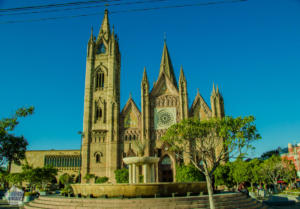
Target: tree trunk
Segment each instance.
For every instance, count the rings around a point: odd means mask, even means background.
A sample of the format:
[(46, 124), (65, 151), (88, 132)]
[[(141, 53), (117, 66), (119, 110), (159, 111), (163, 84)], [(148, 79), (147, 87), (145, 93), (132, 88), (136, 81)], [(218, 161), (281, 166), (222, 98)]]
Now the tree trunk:
[(12, 162), (10, 160), (8, 164), (8, 170), (7, 168), (8, 174), (10, 174), (11, 168), (11, 166)]
[(213, 198), (213, 193), (212, 180), (210, 176), (208, 175), (204, 176), (206, 177), (207, 187), (209, 199), (210, 209), (215, 209), (215, 206)]

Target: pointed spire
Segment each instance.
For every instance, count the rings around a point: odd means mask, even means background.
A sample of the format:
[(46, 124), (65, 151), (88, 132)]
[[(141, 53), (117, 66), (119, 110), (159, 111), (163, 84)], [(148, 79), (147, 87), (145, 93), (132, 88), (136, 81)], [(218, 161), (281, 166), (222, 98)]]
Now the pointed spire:
[(93, 32), (93, 27), (91, 27), (91, 35), (89, 41), (90, 44), (94, 39)]
[(213, 82), (213, 88), (212, 95), (216, 93), (215, 90), (215, 86)]
[(219, 94), (219, 89), (217, 84), (216, 89), (216, 93)]
[(181, 64), (180, 73), (179, 81), (186, 81), (185, 76), (184, 74), (182, 65)]
[(132, 99), (132, 95), (130, 91), (129, 98), (130, 99)]
[(199, 88), (197, 88), (197, 95), (201, 96), (200, 95)]
[(103, 37), (107, 40), (109, 38), (110, 34), (110, 28), (108, 16), (108, 11), (109, 10), (105, 9), (104, 16), (101, 27), (99, 31), (98, 38), (102, 36)]
[(164, 46), (161, 60), (159, 76), (163, 73), (171, 80), (173, 84), (177, 87), (176, 79), (175, 76), (173, 68), (169, 54), (167, 46), (166, 41), (164, 41)]
[(144, 67), (143, 78), (142, 80), (147, 82), (148, 84), (148, 80), (146, 71), (146, 67)]

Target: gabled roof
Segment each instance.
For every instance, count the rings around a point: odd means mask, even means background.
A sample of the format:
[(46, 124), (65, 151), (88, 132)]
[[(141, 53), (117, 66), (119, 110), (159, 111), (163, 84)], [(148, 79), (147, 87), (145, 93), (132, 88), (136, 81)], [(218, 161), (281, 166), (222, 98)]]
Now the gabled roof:
[(164, 89), (163, 85), (165, 85), (165, 91), (169, 91), (171, 95), (172, 94), (178, 94), (178, 89), (173, 84), (171, 80), (163, 73), (158, 79), (156, 83), (154, 85), (151, 91), (151, 96), (159, 96), (160, 94), (164, 94)]
[(125, 115), (130, 108), (131, 107), (133, 111), (138, 115), (136, 116), (140, 116), (141, 114), (141, 113), (139, 109), (134, 101), (131, 96), (130, 96), (121, 112), (122, 115)]
[(189, 111), (190, 114), (192, 114), (195, 108), (199, 105), (200, 105), (200, 108), (204, 108), (204, 110), (210, 114), (211, 114), (211, 110), (203, 98), (200, 94), (199, 91), (198, 91), (196, 96)]

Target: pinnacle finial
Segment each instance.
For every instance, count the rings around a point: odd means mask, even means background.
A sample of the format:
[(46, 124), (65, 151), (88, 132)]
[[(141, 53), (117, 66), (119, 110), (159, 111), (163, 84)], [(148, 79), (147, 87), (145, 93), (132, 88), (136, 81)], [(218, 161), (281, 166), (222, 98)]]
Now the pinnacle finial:
[(144, 67), (143, 78), (142, 79), (143, 81), (147, 81), (148, 82), (147, 74), (146, 71), (146, 67)]
[(164, 41), (165, 43), (167, 39), (166, 36), (166, 32), (164, 32)]
[(214, 95), (215, 91), (215, 86), (213, 81), (213, 92), (212, 92)]
[(180, 71), (180, 78), (178, 79), (182, 80), (185, 80), (185, 76), (183, 71), (183, 67), (181, 64)]
[(199, 88), (197, 88), (197, 95), (200, 95), (199, 90)]
[(218, 95), (219, 92), (219, 88), (217, 84), (216, 86), (216, 92)]
[(130, 91), (129, 98), (130, 99), (132, 99), (132, 95)]
[(106, 7), (104, 14), (104, 17), (102, 22), (100, 30), (99, 29), (98, 40), (100, 37), (104, 37), (107, 40), (109, 38), (110, 34), (110, 29), (108, 15), (108, 11)]

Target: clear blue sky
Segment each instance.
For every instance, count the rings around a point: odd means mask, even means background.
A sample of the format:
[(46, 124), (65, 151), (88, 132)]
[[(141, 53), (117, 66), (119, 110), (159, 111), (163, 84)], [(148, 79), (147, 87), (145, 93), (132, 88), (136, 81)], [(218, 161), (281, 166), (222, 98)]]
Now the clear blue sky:
[[(213, 82), (219, 85), (225, 101), (225, 110), (227, 115), (238, 116), (255, 115), (257, 127), (263, 139), (256, 143), (256, 156), (267, 150), (274, 149), (279, 146), (286, 147), (288, 142), (300, 142), (300, 96), (299, 92), (300, 64), (300, 0), (250, 0), (241, 3), (169, 9), (141, 12), (110, 14), (110, 23), (115, 25), (115, 30), (119, 36), (121, 55), (121, 107), (123, 107), (131, 92), (136, 103), (140, 106), (140, 83), (145, 65), (151, 84), (157, 79), (163, 44), (164, 33), (166, 33), (168, 47), (178, 80), (180, 64), (184, 69), (188, 83), (189, 100), (191, 105), (198, 89), (208, 103)], [(18, 107), (34, 105), (36, 109), (35, 114), (23, 120), (16, 130), (16, 134), (23, 134), (29, 142), (28, 149), (78, 149), (80, 145), (80, 136), (76, 133), (82, 129), (86, 48), (92, 26), (97, 34), (103, 17), (104, 7), (97, 7), (90, 9), (42, 14), (11, 16), (0, 16), (0, 86), (1, 92), (0, 117), (9, 117)], [(0, 0), (0, 9), (4, 8), (71, 1), (43, 0)], [(60, 16), (83, 14), (98, 13), (92, 16), (46, 21), (9, 24), (1, 24), (9, 20), (21, 20)], [(168, 1), (164, 3), (142, 4), (138, 8), (172, 4)], [(135, 6), (109, 7), (110, 11), (132, 8)], [(194, 0), (185, 2), (209, 2), (212, 0)], [(176, 0), (174, 4), (184, 2)]]

